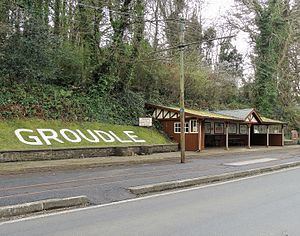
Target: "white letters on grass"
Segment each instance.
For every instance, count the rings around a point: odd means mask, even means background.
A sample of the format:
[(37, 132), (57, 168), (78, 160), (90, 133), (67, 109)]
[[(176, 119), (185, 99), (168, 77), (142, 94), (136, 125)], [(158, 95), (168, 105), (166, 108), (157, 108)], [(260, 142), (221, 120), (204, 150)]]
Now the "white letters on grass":
[[(15, 129), (15, 134), (19, 141), (25, 144), (30, 145), (34, 145), (38, 146), (45, 145), (53, 145), (53, 143), (59, 143), (63, 144), (68, 142), (75, 143), (79, 143), (83, 141), (83, 140), (87, 141), (91, 143), (101, 143), (99, 142), (112, 143), (118, 142), (121, 143), (145, 143), (146, 141), (140, 138), (132, 131), (122, 131), (128, 138), (126, 139), (122, 138), (116, 134), (112, 131), (92, 130), (87, 129), (85, 133), (78, 129), (74, 130), (66, 129), (62, 129), (57, 132), (52, 129), (36, 129), (36, 131), (29, 129)], [(37, 135), (31, 135), (35, 133)], [(88, 132), (88, 135), (84, 134)]]
[(142, 143), (147, 141), (143, 140), (138, 139), (138, 136), (133, 133), (135, 132), (131, 131), (124, 131), (124, 132), (133, 142)]
[(15, 134), (21, 142), (22, 142), (29, 145), (43, 145), (42, 141), (37, 137), (35, 136), (26, 136), (29, 137), (27, 138), (35, 141), (26, 141), (23, 137), (21, 133), (25, 133), (25, 132), (29, 133), (33, 133), (33, 131), (28, 129), (19, 129), (15, 131)]
[(81, 142), (81, 137), (74, 131), (67, 129), (64, 129), (60, 130), (60, 134), (64, 137), (63, 138), (70, 142), (74, 143), (78, 143)]
[(123, 140), (118, 137), (114, 132), (110, 131), (109, 132), (110, 134), (116, 138), (119, 142), (124, 143), (129, 143), (133, 141), (131, 140)]
[[(37, 129), (37, 131), (40, 135), (47, 145), (51, 145), (51, 142), (48, 140), (54, 140), (60, 143), (65, 143), (59, 139), (58, 138), (58, 133), (51, 129)], [(48, 133), (50, 133), (50, 135), (45, 134)]]
[(99, 130), (94, 130), (94, 131), (103, 141), (108, 143), (115, 142), (114, 136), (113, 138), (110, 134), (109, 134), (106, 132)]
[(88, 128), (87, 132), (94, 138), (92, 139), (89, 138), (78, 129), (75, 131), (83, 138), (89, 142), (94, 143), (99, 143), (100, 141), (98, 137), (90, 130)]

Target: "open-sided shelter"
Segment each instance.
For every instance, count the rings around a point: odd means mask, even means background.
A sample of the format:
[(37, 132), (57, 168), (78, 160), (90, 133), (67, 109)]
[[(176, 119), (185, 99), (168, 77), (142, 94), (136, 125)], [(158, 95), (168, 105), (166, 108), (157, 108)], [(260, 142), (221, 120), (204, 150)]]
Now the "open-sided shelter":
[[(271, 119), (261, 116), (255, 109), (250, 108), (248, 109), (228, 110), (212, 111), (214, 112), (188, 109), (185, 109), (185, 122), (186, 150), (193, 151), (199, 151), (204, 149), (207, 147), (224, 147), (228, 150), (230, 146), (246, 146), (251, 148), (251, 145), (272, 146), (284, 146), (284, 130), (285, 122)], [(161, 123), (163, 131), (173, 140), (179, 143), (181, 130), (180, 123), (180, 109), (177, 107), (172, 107), (150, 104), (146, 104), (146, 108), (151, 112), (153, 118), (157, 120)]]

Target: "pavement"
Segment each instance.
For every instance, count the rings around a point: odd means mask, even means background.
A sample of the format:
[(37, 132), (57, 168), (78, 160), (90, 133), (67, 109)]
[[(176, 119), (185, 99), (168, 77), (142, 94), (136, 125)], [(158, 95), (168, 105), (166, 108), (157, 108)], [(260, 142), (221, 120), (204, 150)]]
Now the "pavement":
[[(0, 175), (15, 174), (21, 173), (38, 172), (42, 172), (50, 170), (71, 170), (88, 168), (93, 167), (101, 167), (114, 166), (125, 165), (140, 164), (160, 162), (167, 161), (176, 161), (180, 160), (180, 152), (171, 152), (167, 153), (159, 153), (148, 155), (122, 156), (113, 156), (93, 158), (69, 159), (56, 160), (28, 161), (20, 161), (14, 162), (0, 163)], [(229, 154), (236, 154), (258, 152), (265, 152), (277, 150), (282, 150), (282, 147), (271, 147), (267, 148), (260, 146), (258, 146), (251, 149), (238, 147), (233, 147), (229, 150), (224, 151), (224, 148), (208, 148), (200, 152), (193, 152), (187, 151), (186, 153), (187, 159), (195, 158), (199, 158), (211, 156), (223, 156)], [(300, 147), (299, 145), (293, 146), (286, 146), (285, 149), (291, 149)]]
[[(160, 161), (148, 161), (156, 158), (157, 154), (148, 156), (136, 157), (127, 157), (130, 158), (146, 158), (148, 162), (139, 162), (134, 164), (125, 162), (123, 164), (99, 166), (91, 164), (89, 167), (77, 163), (76, 169), (69, 168), (65, 169), (48, 169), (39, 168), (39, 162), (33, 162), (37, 165), (29, 168), (36, 168), (35, 172), (12, 174), (4, 174), (0, 176), (0, 206), (18, 204), (46, 199), (71, 197), (75, 196), (86, 195), (92, 204), (103, 204), (122, 200), (135, 198), (137, 196), (128, 191), (128, 187), (143, 185), (152, 184), (170, 181), (208, 176), (247, 170), (255, 168), (262, 168), (290, 162), (300, 161), (300, 146), (291, 146), (282, 148), (259, 148), (248, 151), (245, 149), (233, 149), (227, 152), (223, 150), (214, 150), (201, 153), (192, 153), (187, 155), (187, 163), (183, 164), (179, 164), (179, 153), (160, 154)], [(94, 158), (92, 159), (69, 160), (72, 161), (95, 161), (103, 158)], [(10, 163), (12, 166), (19, 163)], [(261, 162), (262, 158), (265, 162)], [(24, 163), (30, 164), (31, 162)]]
[(39, 217), (35, 217), (8, 222), (0, 223), (0, 235), (8, 235), (12, 236), (59, 235), (69, 236), (78, 235), (152, 235), (204, 235), (213, 236), (217, 235), (228, 236), (277, 236), (300, 235), (299, 219), (300, 215), (300, 193), (299, 188), (300, 168), (295, 168), (269, 174), (227, 182), (159, 194), (117, 203), (58, 213)]

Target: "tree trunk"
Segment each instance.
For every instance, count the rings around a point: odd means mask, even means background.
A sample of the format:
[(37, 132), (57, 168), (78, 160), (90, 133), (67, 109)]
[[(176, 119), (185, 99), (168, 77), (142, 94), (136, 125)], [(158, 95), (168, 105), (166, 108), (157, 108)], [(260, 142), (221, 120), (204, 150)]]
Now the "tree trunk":
[(60, 0), (55, 0), (54, 5), (54, 34), (59, 35), (60, 33)]

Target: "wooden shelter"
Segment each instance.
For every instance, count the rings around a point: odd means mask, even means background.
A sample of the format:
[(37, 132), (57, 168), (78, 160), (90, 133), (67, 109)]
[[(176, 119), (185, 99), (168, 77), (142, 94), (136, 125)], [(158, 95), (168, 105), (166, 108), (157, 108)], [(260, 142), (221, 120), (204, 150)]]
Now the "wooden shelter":
[[(246, 146), (251, 149), (251, 145), (270, 146), (284, 146), (284, 130), (285, 122), (284, 122), (263, 117), (254, 109), (250, 108), (248, 109), (228, 110), (212, 111), (214, 112), (188, 109), (185, 109), (185, 120), (186, 150), (193, 151), (199, 151), (209, 147), (224, 147), (228, 150), (230, 146)], [(146, 107), (149, 111), (154, 119), (158, 120), (161, 123), (163, 131), (173, 140), (179, 143), (180, 141), (180, 131), (181, 131), (179, 115), (181, 110), (177, 107), (172, 107), (150, 104), (146, 104)]]

